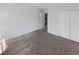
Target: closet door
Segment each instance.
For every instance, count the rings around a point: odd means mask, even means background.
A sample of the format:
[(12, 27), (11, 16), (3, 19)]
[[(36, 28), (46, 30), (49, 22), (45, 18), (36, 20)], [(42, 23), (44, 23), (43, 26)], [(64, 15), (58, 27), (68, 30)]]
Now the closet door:
[(61, 11), (59, 14), (59, 36), (69, 39), (70, 39), (70, 11)]
[(71, 39), (79, 42), (79, 11), (71, 11)]

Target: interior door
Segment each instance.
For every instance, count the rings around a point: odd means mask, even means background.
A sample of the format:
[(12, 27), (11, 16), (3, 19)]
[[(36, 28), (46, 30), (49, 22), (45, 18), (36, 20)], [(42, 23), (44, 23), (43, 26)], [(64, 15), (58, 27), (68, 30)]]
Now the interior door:
[(71, 11), (71, 39), (79, 42), (79, 11)]
[(70, 11), (60, 11), (59, 14), (59, 36), (69, 39), (70, 39)]

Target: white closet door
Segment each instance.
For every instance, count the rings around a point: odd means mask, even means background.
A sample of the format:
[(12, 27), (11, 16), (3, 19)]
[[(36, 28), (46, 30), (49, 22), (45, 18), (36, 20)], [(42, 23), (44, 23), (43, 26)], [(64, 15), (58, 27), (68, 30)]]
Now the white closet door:
[(79, 42), (79, 11), (71, 11), (71, 39)]
[(61, 11), (59, 14), (59, 36), (69, 39), (70, 39), (70, 11)]

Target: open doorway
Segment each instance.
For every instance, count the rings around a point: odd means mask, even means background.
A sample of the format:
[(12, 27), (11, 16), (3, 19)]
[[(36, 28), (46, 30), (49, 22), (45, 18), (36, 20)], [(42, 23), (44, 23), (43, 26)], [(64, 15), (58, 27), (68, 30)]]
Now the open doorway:
[(46, 31), (47, 31), (47, 24), (48, 14), (46, 13), (44, 14), (45, 18), (44, 16), (45, 23), (44, 23)]
[(47, 30), (48, 20), (47, 22), (48, 18), (48, 9), (40, 9), (40, 24), (42, 28), (46, 31), (47, 31)]

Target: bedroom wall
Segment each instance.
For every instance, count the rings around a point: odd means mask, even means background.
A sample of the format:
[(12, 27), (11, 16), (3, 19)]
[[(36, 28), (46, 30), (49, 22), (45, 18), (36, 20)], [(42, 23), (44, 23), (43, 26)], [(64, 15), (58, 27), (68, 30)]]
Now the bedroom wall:
[[(79, 4), (74, 4), (76, 5), (72, 4), (56, 4), (58, 5), (50, 6), (48, 9), (48, 32), (55, 35), (60, 36), (61, 36), (59, 32), (60, 28), (59, 27), (60, 23), (59, 25), (59, 17), (60, 15), (61, 17), (60, 12), (64, 11), (77, 10), (79, 11)], [(70, 25), (70, 23), (67, 22), (68, 24), (61, 24), (65, 27), (62, 27), (66, 30), (63, 31), (67, 32), (67, 30), (66, 26), (69, 24)], [(62, 18), (66, 21), (67, 19), (68, 18), (64, 19), (63, 17), (64, 17), (62, 14)], [(72, 40), (79, 42), (79, 40), (73, 39)], [(66, 17), (67, 13), (69, 15), (67, 12), (64, 14)], [(68, 27), (69, 31), (71, 31), (70, 27), (69, 29)], [(70, 39), (71, 39), (71, 37), (67, 38)], [(67, 20), (70, 21), (70, 20), (71, 19)], [(75, 29), (75, 31), (76, 31), (76, 30)], [(74, 33), (73, 32), (73, 34), (74, 34)], [(69, 35), (70, 37), (70, 34)], [(62, 37), (63, 37), (63, 36), (62, 35)], [(66, 28), (66, 29), (65, 29), (65, 28)]]
[(75, 9), (79, 10), (79, 4), (55, 4), (49, 7), (48, 8), (48, 32), (53, 34), (58, 35), (58, 30), (59, 32), (58, 28), (59, 22), (58, 20), (59, 14), (61, 11), (70, 10), (75, 10)]
[(10, 39), (20, 35), (28, 33), (38, 29), (40, 29), (44, 27), (42, 25), (44, 24), (40, 22), (42, 21), (40, 21), (42, 17), (43, 16), (40, 17), (41, 10), (30, 6), (31, 5), (25, 4), (0, 4), (0, 36), (5, 38), (6, 39)]

